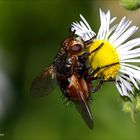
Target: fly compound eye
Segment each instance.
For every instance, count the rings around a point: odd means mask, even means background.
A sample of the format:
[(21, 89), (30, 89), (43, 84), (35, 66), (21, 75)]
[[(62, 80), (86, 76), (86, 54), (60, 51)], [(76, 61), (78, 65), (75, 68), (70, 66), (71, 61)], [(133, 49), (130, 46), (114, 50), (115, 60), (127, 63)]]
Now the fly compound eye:
[(82, 39), (78, 37), (76, 38), (72, 41), (71, 40), (71, 44), (70, 47), (71, 45), (70, 50), (74, 53), (79, 53), (83, 50), (84, 46), (84, 44), (82, 40), (80, 40)]
[(82, 51), (83, 47), (81, 44), (75, 44), (70, 47), (70, 52), (76, 54), (74, 53), (78, 53)]

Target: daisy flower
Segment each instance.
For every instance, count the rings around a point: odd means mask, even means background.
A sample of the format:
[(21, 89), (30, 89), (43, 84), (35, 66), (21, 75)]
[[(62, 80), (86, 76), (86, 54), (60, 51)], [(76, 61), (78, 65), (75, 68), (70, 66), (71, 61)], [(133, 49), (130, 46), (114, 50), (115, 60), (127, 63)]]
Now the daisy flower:
[(126, 17), (123, 17), (119, 23), (113, 25), (113, 23), (116, 18), (117, 17), (111, 18), (110, 11), (106, 13), (101, 10), (100, 11), (100, 17), (101, 25), (98, 32), (96, 36), (95, 35), (90, 26), (83, 16), (81, 14), (80, 16), (81, 20), (78, 24), (78, 22), (73, 22), (71, 26), (71, 30), (76, 32), (74, 33), (79, 36), (85, 41), (92, 40), (89, 46), (87, 46), (87, 50), (90, 55), (89, 55), (88, 59), (88, 63), (90, 66), (92, 70), (92, 76), (98, 79), (102, 79), (106, 81), (113, 79), (116, 86), (121, 96), (126, 96), (130, 98), (134, 93), (133, 87), (134, 87), (139, 90), (140, 76), (140, 67), (136, 65), (140, 60), (140, 38), (136, 38), (128, 41), (129, 38), (137, 31), (138, 27), (134, 26), (131, 26), (131, 20), (126, 19)]

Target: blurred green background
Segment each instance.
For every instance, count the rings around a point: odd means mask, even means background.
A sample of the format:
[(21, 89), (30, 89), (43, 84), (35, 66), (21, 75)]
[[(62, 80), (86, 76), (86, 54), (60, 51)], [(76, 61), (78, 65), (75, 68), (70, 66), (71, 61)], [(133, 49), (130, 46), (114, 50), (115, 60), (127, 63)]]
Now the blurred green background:
[[(69, 35), (69, 28), (72, 22), (79, 20), (79, 14), (83, 14), (93, 29), (97, 32), (100, 25), (99, 18), (99, 8), (106, 11), (111, 10), (112, 17), (117, 16), (119, 21), (124, 15), (133, 20), (133, 24), (139, 26), (140, 24), (139, 15), (140, 17), (140, 11), (138, 10), (132, 12), (128, 11), (121, 7), (118, 0), (73, 0), (69, 1), (63, 0), (26, 0), (28, 1), (20, 0), (15, 1), (13, 0), (0, 0), (0, 139), (19, 140), (64, 140), (68, 139), (103, 140), (109, 139), (118, 140), (134, 140), (140, 138), (140, 114), (137, 114), (136, 119), (136, 124), (133, 124), (129, 115), (122, 112), (122, 103), (118, 92), (113, 84), (109, 83), (103, 86), (101, 90), (94, 95), (93, 100), (90, 106), (94, 116), (94, 129), (92, 130), (88, 129), (87, 127), (74, 107), (75, 106), (66, 106), (60, 97), (62, 93), (60, 91), (58, 86), (49, 96), (35, 99), (29, 96), (29, 91), (32, 80), (46, 67), (53, 61), (63, 39)], [(137, 37), (140, 33), (140, 32), (136, 32)]]

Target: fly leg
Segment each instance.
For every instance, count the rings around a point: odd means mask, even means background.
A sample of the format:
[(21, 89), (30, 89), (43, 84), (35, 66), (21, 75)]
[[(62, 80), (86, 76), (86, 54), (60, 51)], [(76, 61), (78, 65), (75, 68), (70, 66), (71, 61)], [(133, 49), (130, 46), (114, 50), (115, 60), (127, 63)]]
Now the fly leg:
[(77, 65), (78, 57), (76, 55), (72, 55), (67, 61), (68, 64), (71, 70), (71, 75), (73, 75), (77, 68), (78, 63)]
[[(94, 77), (90, 77), (89, 80), (91, 82), (87, 82), (90, 83), (87, 85), (91, 87), (91, 88), (90, 92), (94, 93), (98, 91), (102, 86), (104, 83), (109, 82), (115, 82), (115, 78), (114, 80), (113, 78), (108, 80), (104, 80), (99, 78)], [(93, 86), (91, 81), (95, 81), (93, 80), (99, 80), (98, 84), (94, 87)]]
[(98, 91), (104, 83), (103, 81), (99, 81), (97, 85), (94, 87), (93, 88), (92, 93), (94, 93)]

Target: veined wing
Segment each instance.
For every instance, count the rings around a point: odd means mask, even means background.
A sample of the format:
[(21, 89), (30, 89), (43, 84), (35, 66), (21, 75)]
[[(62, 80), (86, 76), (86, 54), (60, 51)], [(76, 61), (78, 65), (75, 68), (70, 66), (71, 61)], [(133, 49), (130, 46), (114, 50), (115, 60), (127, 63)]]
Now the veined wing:
[(81, 100), (76, 102), (75, 103), (76, 108), (81, 115), (83, 119), (87, 125), (90, 129), (93, 129), (93, 120), (91, 111), (87, 102), (84, 96), (82, 95), (84, 94), (80, 94), (80, 96)]
[(32, 96), (36, 96), (39, 97), (46, 95), (47, 95), (53, 90), (57, 83), (55, 72), (53, 65), (53, 64), (49, 66), (39, 75), (39, 76), (35, 78), (31, 86), (30, 93)]

